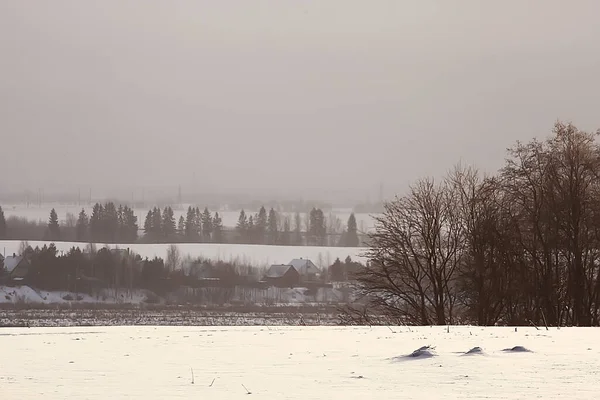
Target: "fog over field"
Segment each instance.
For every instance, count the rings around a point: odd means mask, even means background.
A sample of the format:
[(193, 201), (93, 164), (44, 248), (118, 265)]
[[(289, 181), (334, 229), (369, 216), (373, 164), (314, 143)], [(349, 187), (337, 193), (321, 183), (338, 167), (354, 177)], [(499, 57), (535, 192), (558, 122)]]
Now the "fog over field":
[(44, 189), (45, 194), (93, 187), (96, 196), (138, 196), (145, 187), (147, 191), (175, 193), (179, 184), (185, 193), (237, 193), (261, 198), (278, 197), (360, 201), (378, 199), (382, 183), (386, 198), (405, 189), (408, 183), (424, 175), (440, 176), (459, 159), (491, 171), (501, 165), (505, 148), (518, 139), (546, 135), (556, 119), (571, 120), (584, 130), (597, 128), (600, 57), (598, 50), (600, 3), (590, 0), (567, 3), (561, 0), (509, 1), (486, 3), (470, 0), (460, 2), (407, 0), (267, 2), (263, 1), (96, 2), (61, 0), (49, 2), (1, 2), (0, 7), (0, 52), (3, 58), (0, 79), (0, 187), (3, 192)]

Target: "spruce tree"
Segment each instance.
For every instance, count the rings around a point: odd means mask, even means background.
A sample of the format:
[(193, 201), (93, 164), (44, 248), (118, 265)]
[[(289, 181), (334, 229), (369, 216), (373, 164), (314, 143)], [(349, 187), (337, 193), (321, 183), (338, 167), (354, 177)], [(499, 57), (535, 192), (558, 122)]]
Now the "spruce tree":
[(205, 208), (201, 217), (202, 223), (202, 230), (203, 236), (205, 241), (210, 242), (211, 240), (211, 236), (213, 232), (213, 223), (212, 216), (209, 211), (208, 208)]
[(268, 228), (268, 244), (273, 245), (277, 244), (279, 239), (278, 224), (278, 220), (276, 211), (272, 207), (269, 212), (267, 224)]
[(149, 210), (146, 216), (144, 224), (144, 234), (147, 238), (151, 238), (153, 231), (153, 214), (152, 210)]
[(256, 242), (256, 229), (253, 216), (248, 217), (247, 233), (246, 242), (251, 244), (255, 244)]
[(296, 211), (294, 218), (295, 225), (294, 226), (294, 233), (293, 244), (296, 245), (301, 245), (303, 244), (301, 228), (301, 218), (300, 214)]
[(245, 211), (242, 209), (239, 216), (236, 228), (238, 235), (239, 241), (243, 243), (247, 240), (248, 232), (248, 220)]
[(57, 213), (56, 212), (54, 208), (50, 211), (50, 215), (48, 225), (49, 240), (55, 241), (60, 239), (60, 230)]
[(126, 240), (125, 239), (127, 235), (126, 230), (124, 213), (124, 209), (122, 205), (120, 204), (117, 210), (117, 218), (118, 222), (117, 235), (117, 241), (121, 243)]
[(88, 238), (89, 219), (83, 207), (79, 214), (78, 219), (76, 225), (76, 241), (86, 241)]
[(291, 234), (290, 219), (287, 215), (284, 220), (283, 229), (283, 233), (281, 239), (281, 244), (284, 245), (290, 245), (291, 243)]
[(351, 214), (348, 220), (347, 227), (347, 231), (345, 235), (345, 246), (350, 247), (358, 247), (359, 241), (357, 231), (357, 226), (356, 219), (354, 213)]
[(195, 235), (199, 238), (201, 238), (202, 234), (202, 219), (201, 217), (202, 215), (200, 211), (199, 207), (196, 207), (194, 211), (195, 211), (194, 217), (195, 219), (195, 226), (196, 230)]
[(122, 220), (123, 225), (124, 239), (126, 243), (133, 243), (137, 240), (138, 236), (138, 228), (137, 217), (131, 208), (126, 205), (123, 209), (123, 222)]
[(163, 220), (161, 213), (161, 211), (159, 207), (155, 207), (153, 208), (152, 217), (152, 228), (151, 235), (154, 240), (159, 240), (160, 237), (163, 236), (163, 228), (162, 224)]
[(176, 231), (176, 226), (173, 209), (169, 206), (164, 208), (162, 218), (162, 231), (164, 238), (168, 240), (174, 236)]
[(195, 210), (189, 205), (187, 212), (185, 223), (185, 230), (184, 235), (187, 241), (195, 241), (197, 229), (196, 225)]
[(7, 226), (5, 216), (1, 206), (0, 207), (0, 239), (5, 239), (7, 235)]
[(182, 237), (185, 235), (185, 220), (183, 216), (184, 215), (181, 215), (178, 221), (177, 234)]
[(254, 219), (254, 223), (255, 227), (254, 232), (255, 239), (255, 243), (263, 244), (265, 242), (266, 234), (268, 226), (268, 219), (266, 210), (264, 206), (261, 206), (258, 215)]
[(102, 237), (104, 241), (116, 242), (117, 234), (119, 226), (118, 215), (117, 209), (114, 203), (109, 202), (105, 204), (104, 209), (103, 217), (102, 219), (103, 233)]
[(102, 235), (102, 220), (104, 212), (103, 206), (99, 203), (96, 203), (93, 208), (89, 223), (90, 235), (90, 241), (95, 242), (100, 242)]

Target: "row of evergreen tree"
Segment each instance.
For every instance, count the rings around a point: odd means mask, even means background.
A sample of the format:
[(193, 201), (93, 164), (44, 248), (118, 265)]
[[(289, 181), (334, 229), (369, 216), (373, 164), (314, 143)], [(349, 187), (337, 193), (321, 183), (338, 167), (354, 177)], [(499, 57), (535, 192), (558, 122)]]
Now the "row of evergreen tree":
[[(323, 211), (314, 207), (303, 222), (299, 213), (292, 216), (282, 215), (273, 208), (267, 211), (263, 205), (256, 214), (248, 214), (241, 209), (235, 229), (226, 229), (218, 212), (212, 213), (206, 208), (202, 211), (197, 207), (188, 207), (187, 212), (176, 220), (173, 209), (169, 206), (162, 209), (155, 207), (147, 212), (143, 227), (143, 236), (139, 237), (138, 221), (132, 209), (126, 205), (116, 205), (112, 202), (94, 204), (90, 217), (83, 208), (76, 219), (67, 215), (67, 221), (61, 225), (55, 209), (51, 210), (47, 225), (38, 227), (43, 230), (35, 237), (24, 237), (32, 235), (23, 235), (17, 239), (32, 240), (71, 241), (105, 243), (134, 243), (140, 241), (154, 243), (192, 242), (233, 243), (280, 245), (341, 246), (356, 247), (360, 243), (354, 214), (350, 215), (345, 230), (338, 226), (342, 233), (336, 232), (329, 228)], [(0, 238), (11, 238), (3, 212), (0, 206)], [(13, 225), (22, 221), (11, 220)]]
[(217, 211), (213, 216), (206, 207), (202, 213), (198, 207), (188, 207), (186, 217), (181, 215), (176, 225), (173, 209), (168, 205), (161, 212), (160, 208), (156, 207), (148, 211), (144, 224), (144, 235), (145, 241), (159, 242), (164, 241), (171, 241), (175, 239), (179, 239), (188, 242), (208, 242), (223, 243), (223, 226), (221, 218)]
[[(89, 218), (83, 208), (79, 214), (76, 226), (76, 239), (79, 241), (90, 241), (100, 243), (133, 243), (137, 241), (138, 237), (138, 229), (137, 218), (130, 207), (121, 205), (117, 207), (111, 201), (104, 204), (96, 203), (93, 208), (91, 216)], [(51, 213), (49, 226), (57, 224), (58, 220), (53, 209)], [(49, 240), (56, 240), (61, 238), (52, 235)]]
[[(263, 205), (257, 214), (247, 216), (245, 211), (241, 210), (236, 227), (237, 239), (239, 243), (282, 245), (299, 245), (326, 246), (331, 244), (329, 237), (331, 233), (327, 233), (326, 219), (322, 210), (314, 207), (310, 212), (305, 233), (305, 242), (303, 237), (300, 213), (294, 215), (295, 223), (294, 230), (292, 231), (290, 218), (283, 218), (282, 224), (279, 213), (272, 208), (267, 212)], [(356, 220), (354, 214), (350, 214), (347, 227), (339, 237), (335, 245), (341, 246), (356, 247), (359, 243)]]

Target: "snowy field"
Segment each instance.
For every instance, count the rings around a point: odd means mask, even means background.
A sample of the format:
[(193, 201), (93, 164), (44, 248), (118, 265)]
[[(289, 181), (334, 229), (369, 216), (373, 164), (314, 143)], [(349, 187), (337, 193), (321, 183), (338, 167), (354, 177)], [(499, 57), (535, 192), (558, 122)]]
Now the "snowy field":
[[(348, 255), (355, 261), (367, 262), (365, 258), (361, 256), (366, 249), (360, 248), (325, 247), (307, 246), (279, 246), (257, 245), (194, 243), (177, 244), (182, 257), (189, 256), (193, 258), (201, 256), (212, 260), (235, 261), (254, 266), (267, 266), (273, 264), (285, 264), (296, 258), (303, 258), (312, 260), (316, 265), (322, 268), (331, 265), (338, 257), (343, 261)], [(152, 258), (156, 256), (165, 259), (170, 244), (132, 244), (130, 245), (109, 245), (110, 248), (128, 248), (143, 257)], [(21, 241), (0, 241), (0, 250), (7, 256), (19, 252)], [(85, 249), (87, 243), (56, 242), (57, 250), (66, 252), (73, 247), (78, 247)], [(28, 241), (32, 247), (41, 246), (52, 242), (34, 241)], [(96, 244), (97, 250), (106, 245)]]
[[(567, 328), (546, 330), (503, 328), (451, 327), (449, 333), (442, 327), (398, 328), (284, 327), (91, 327), (87, 328), (8, 328), (0, 330), (0, 346), (4, 360), (0, 369), (0, 384), (3, 399), (26, 399), (194, 399), (367, 399), (597, 399), (600, 386), (600, 330), (591, 328)], [(436, 346), (432, 357), (401, 357), (424, 345)], [(505, 352), (501, 350), (519, 345), (528, 348), (532, 352)], [(483, 354), (463, 355), (475, 345), (483, 348)]]
[[(14, 216), (24, 218), (29, 220), (47, 222), (49, 217), (50, 209), (55, 208), (60, 221), (64, 221), (68, 213), (73, 214), (76, 218), (83, 207), (89, 216), (92, 211), (92, 206), (85, 205), (81, 207), (76, 205), (53, 204), (31, 205), (28, 208), (26, 204), (1, 204), (6, 217)], [(357, 227), (362, 231), (369, 231), (374, 225), (374, 221), (372, 216), (367, 213), (357, 213), (355, 215), (357, 222)], [(235, 210), (231, 211), (218, 211), (225, 227), (235, 227), (239, 216), (240, 210)], [(325, 216), (328, 218), (332, 215), (340, 219), (343, 225), (345, 225), (351, 213), (351, 210), (343, 209), (337, 209), (330, 212), (325, 212)], [(134, 208), (134, 212), (138, 219), (138, 224), (142, 226), (145, 217), (150, 207), (146, 208)], [(187, 205), (180, 208), (174, 206), (174, 214), (176, 221), (187, 212)], [(293, 223), (294, 214), (290, 213), (281, 213), (290, 217)], [(306, 214), (301, 214), (302, 225), (305, 223)], [(210, 211), (214, 213), (215, 209)]]

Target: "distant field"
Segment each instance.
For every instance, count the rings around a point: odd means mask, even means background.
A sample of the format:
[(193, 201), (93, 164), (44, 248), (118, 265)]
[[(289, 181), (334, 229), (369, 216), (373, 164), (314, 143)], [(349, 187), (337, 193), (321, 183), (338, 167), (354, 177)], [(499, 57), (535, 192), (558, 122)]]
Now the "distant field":
[[(339, 257), (343, 261), (348, 255), (355, 261), (367, 262), (362, 254), (366, 249), (362, 248), (328, 247), (302, 246), (277, 246), (259, 245), (191, 243), (176, 244), (180, 251), (182, 256), (203, 257), (215, 260), (232, 261), (236, 260), (252, 266), (267, 266), (271, 264), (280, 264), (287, 263), (293, 259), (298, 258), (311, 259), (318, 267), (326, 267), (330, 265)], [(129, 248), (141, 256), (152, 258), (156, 256), (165, 258), (170, 244), (132, 244), (130, 245), (109, 245), (110, 248)], [(7, 255), (18, 252), (22, 241), (0, 241), (0, 251)], [(85, 248), (87, 243), (57, 242), (56, 246), (59, 251), (67, 251), (73, 247)], [(33, 247), (52, 243), (40, 241), (30, 241), (29, 244)], [(104, 246), (100, 243), (96, 245), (98, 249)]]

